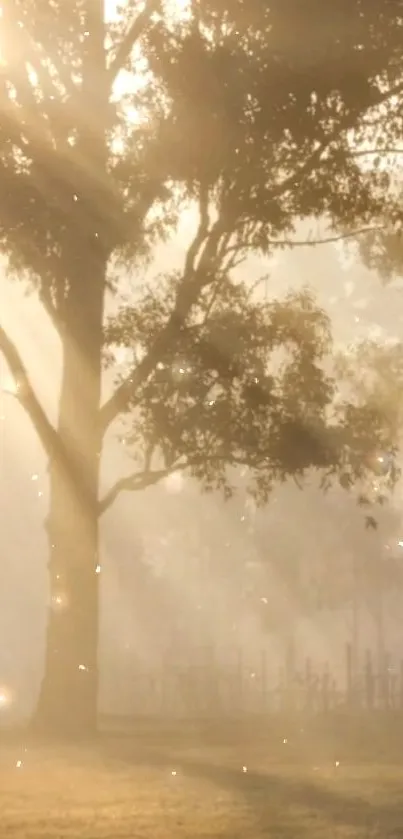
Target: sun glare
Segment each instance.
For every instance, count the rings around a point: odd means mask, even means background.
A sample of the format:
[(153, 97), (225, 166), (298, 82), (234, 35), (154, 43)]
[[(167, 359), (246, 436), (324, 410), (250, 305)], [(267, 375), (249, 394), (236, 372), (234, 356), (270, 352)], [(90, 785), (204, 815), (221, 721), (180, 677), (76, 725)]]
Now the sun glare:
[[(176, 17), (183, 17), (189, 14), (191, 7), (191, 0), (165, 0), (165, 4), (168, 14), (172, 14)], [(124, 5), (123, 0), (105, 0), (105, 17), (107, 22), (117, 21), (121, 15), (120, 10)], [(139, 12), (141, 12), (141, 8), (139, 8)]]
[(18, 383), (11, 373), (5, 375), (1, 382), (1, 390), (6, 394), (10, 395), (17, 396), (19, 392), (19, 387)]

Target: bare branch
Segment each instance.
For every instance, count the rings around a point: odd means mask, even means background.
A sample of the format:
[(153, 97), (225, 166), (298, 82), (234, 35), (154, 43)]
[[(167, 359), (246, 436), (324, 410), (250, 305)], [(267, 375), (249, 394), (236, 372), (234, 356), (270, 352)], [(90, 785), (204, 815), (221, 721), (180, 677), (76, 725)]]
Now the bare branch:
[(309, 238), (301, 240), (293, 239), (281, 239), (269, 241), (268, 245), (280, 247), (309, 247), (327, 244), (358, 237), (368, 233), (381, 231), (386, 229), (387, 225), (374, 225), (355, 230), (327, 236), (317, 239), (311, 239)]
[(152, 471), (145, 470), (122, 478), (115, 483), (104, 497), (99, 503), (98, 510), (100, 516), (110, 508), (121, 493), (128, 491), (138, 491), (154, 485), (165, 478), (178, 471), (182, 471), (190, 465), (186, 462), (181, 464), (179, 463), (168, 468)]
[(113, 59), (108, 69), (109, 83), (112, 87), (118, 74), (122, 70), (132, 51), (136, 43), (141, 37), (149, 24), (153, 13), (158, 9), (158, 0), (148, 0), (143, 10), (135, 19), (129, 28), (117, 49)]
[(351, 151), (350, 153), (352, 157), (357, 158), (368, 156), (379, 157), (386, 155), (396, 155), (398, 156), (403, 155), (403, 148), (385, 147), (380, 149), (376, 148), (372, 148), (363, 150)]
[[(186, 459), (185, 461), (179, 459), (169, 467), (163, 469), (151, 471), (146, 470), (129, 475), (117, 481), (99, 502), (98, 511), (99, 516), (106, 512), (113, 504), (121, 493), (126, 492), (142, 490), (154, 485), (175, 473), (184, 471), (200, 464), (207, 464), (213, 462), (225, 461), (230, 465), (236, 465), (245, 466), (245, 460), (241, 458), (237, 458), (228, 453), (210, 456), (208, 454)], [(255, 464), (255, 468), (259, 468), (259, 464)]]
[(57, 433), (48, 419), (46, 414), (35, 394), (29, 379), (27, 372), (20, 355), (14, 343), (9, 337), (3, 327), (0, 326), (0, 349), (15, 380), (16, 384), (16, 390), (15, 397), (24, 409), (31, 421), (42, 444), (47, 455), (51, 458), (58, 445), (58, 437)]

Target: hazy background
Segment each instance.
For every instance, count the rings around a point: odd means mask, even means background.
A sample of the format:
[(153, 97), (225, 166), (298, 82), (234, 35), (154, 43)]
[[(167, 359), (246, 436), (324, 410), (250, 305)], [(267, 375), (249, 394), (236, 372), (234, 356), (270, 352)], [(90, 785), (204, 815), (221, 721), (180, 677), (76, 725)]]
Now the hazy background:
[[(203, 657), (214, 644), (218, 658), (225, 662), (242, 647), (244, 660), (251, 663), (265, 648), (274, 674), (283, 656), (282, 638), (270, 632), (271, 617), (296, 613), (281, 576), (271, 576), (261, 561), (268, 555), (300, 562), (308, 575), (328, 573), (327, 592), (340, 585), (341, 602), (344, 576), (351, 571), (351, 554), (377, 553), (382, 539), (392, 538), (392, 548), (399, 549), (400, 500), (396, 496), (397, 523), (392, 534), (364, 531), (362, 513), (341, 490), (324, 497), (314, 485), (301, 492), (293, 485), (277, 489), (268, 508), (257, 512), (241, 497), (226, 505), (219, 497), (202, 496), (195, 485), (175, 480), (144, 492), (122, 496), (102, 522), (102, 572), (103, 596), (101, 626), (101, 707), (115, 712), (128, 711), (135, 686), (134, 675), (139, 666), (169, 664), (185, 656), (185, 642), (193, 643)], [(27, 713), (35, 701), (41, 675), (47, 598), (47, 547), (44, 528), (48, 499), (46, 460), (27, 418), (10, 395), (0, 394), (0, 683), (13, 688), (18, 712)], [(270, 273), (262, 293), (281, 296), (290, 288), (310, 284), (332, 316), (335, 341), (345, 346), (370, 335), (383, 341), (402, 336), (403, 312), (403, 285), (382, 286), (380, 280), (361, 264), (352, 245), (347, 256), (339, 246), (324, 245), (281, 252), (270, 260), (252, 259), (241, 269), (246, 281)], [(25, 296), (20, 285), (0, 279), (0, 304), (4, 325), (19, 344), (36, 388), (51, 417), (56, 416), (60, 355), (57, 340), (33, 296)], [(348, 602), (338, 608), (320, 610), (313, 619), (299, 617), (298, 652), (320, 662), (328, 659), (335, 671), (342, 673), (344, 645), (352, 630), (352, 611)], [(130, 467), (124, 448), (111, 433), (104, 459), (104, 487)], [(185, 224), (176, 241), (158, 253), (158, 261), (150, 270), (159, 271), (176, 264), (183, 254), (181, 243), (187, 232)], [(388, 609), (388, 647), (398, 654), (403, 640), (397, 609)], [(374, 644), (374, 630), (370, 617), (361, 624), (362, 647)], [(7, 369), (0, 359), (2, 384), (7, 386)], [(138, 559), (154, 570), (151, 578)]]

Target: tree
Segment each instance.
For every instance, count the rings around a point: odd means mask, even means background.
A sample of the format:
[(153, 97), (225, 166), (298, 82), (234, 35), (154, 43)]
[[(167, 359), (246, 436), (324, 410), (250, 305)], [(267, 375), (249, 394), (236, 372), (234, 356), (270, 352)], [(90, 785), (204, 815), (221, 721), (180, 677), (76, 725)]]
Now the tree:
[[(366, 549), (355, 561), (355, 583), (360, 601), (369, 609), (376, 626), (379, 670), (384, 666), (385, 652), (385, 598), (401, 588), (402, 568), (398, 552), (400, 539), (398, 533), (400, 514), (388, 492), (388, 472), (397, 468), (391, 452), (386, 450), (378, 452), (372, 464), (372, 478), (357, 498), (365, 515), (366, 524), (372, 534)], [(403, 374), (403, 360), (402, 343), (396, 339), (381, 345), (372, 339), (358, 344), (336, 362), (337, 371), (358, 401), (364, 400), (367, 405), (382, 413), (391, 430), (391, 436), (400, 444), (403, 425), (403, 403), (402, 396)], [(401, 476), (398, 468), (393, 483), (397, 483)]]
[[(102, 0), (4, 3), (1, 20), (0, 237), (12, 274), (28, 280), (56, 329), (64, 352), (58, 424), (52, 427), (33, 390), (17, 347), (0, 328), (0, 345), (16, 381), (17, 398), (30, 417), (49, 458), (51, 498), (48, 520), (51, 594), (45, 670), (36, 721), (60, 732), (70, 723), (77, 730), (92, 731), (96, 720), (99, 517), (121, 490), (145, 488), (173, 470), (186, 467), (208, 487), (221, 486), (230, 493), (227, 466), (247, 463), (256, 495), (264, 499), (274, 478), (302, 472), (308, 465), (335, 467), (359, 439), (365, 414), (352, 406), (328, 433), (327, 423), (333, 388), (321, 365), (330, 345), (329, 325), (307, 294), (265, 308), (234, 279), (234, 269), (249, 253), (287, 242), (297, 218), (325, 215), (333, 225), (368, 227), (395, 212), (384, 173), (362, 171), (350, 142), (353, 131), (382, 116), (392, 131), (400, 112), (403, 90), (401, 20), (396, 3), (383, 3), (337, 0), (330, 9), (318, 0), (286, 2), (204, 0), (178, 4), (170, 0), (128, 0), (108, 21)], [(184, 208), (190, 205), (199, 213), (198, 228), (184, 255), (182, 271), (149, 288), (142, 288), (104, 331), (106, 296), (119, 288), (122, 267), (140, 276), (157, 243), (174, 232)], [(125, 414), (140, 463), (135, 477), (120, 481), (102, 501), (98, 497), (99, 466), (105, 432)], [(129, 343), (133, 365), (109, 399), (101, 406), (102, 361), (108, 342)], [(288, 365), (267, 371), (269, 356), (275, 348), (286, 348)], [(380, 423), (374, 422), (364, 445), (385, 434)], [(119, 95), (119, 81), (126, 70), (127, 89)]]

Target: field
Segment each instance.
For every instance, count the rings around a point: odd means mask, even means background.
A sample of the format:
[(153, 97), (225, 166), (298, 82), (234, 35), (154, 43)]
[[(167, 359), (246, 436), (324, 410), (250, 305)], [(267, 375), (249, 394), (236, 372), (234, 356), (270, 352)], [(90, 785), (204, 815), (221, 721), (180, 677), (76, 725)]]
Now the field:
[(0, 751), (0, 836), (5, 839), (138, 839), (264, 839), (314, 839), (318, 837), (403, 839), (403, 774), (400, 724), (394, 723), (385, 737), (375, 725), (352, 725), (350, 732), (306, 730), (279, 723), (269, 731), (260, 725), (198, 730), (159, 730), (149, 725), (80, 747), (54, 746), (25, 741), (22, 735), (3, 741)]

